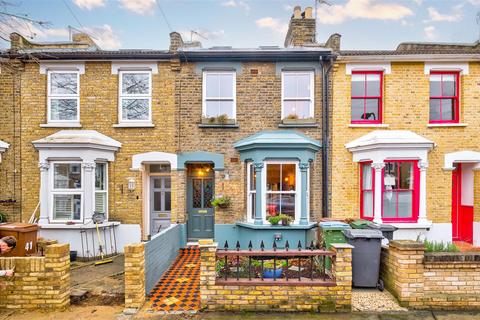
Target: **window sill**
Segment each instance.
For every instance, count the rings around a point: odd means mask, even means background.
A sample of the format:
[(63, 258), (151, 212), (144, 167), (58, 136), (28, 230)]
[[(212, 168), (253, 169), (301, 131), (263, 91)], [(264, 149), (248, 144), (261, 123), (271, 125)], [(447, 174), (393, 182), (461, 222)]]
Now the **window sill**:
[(114, 126), (112, 127), (116, 128), (152, 128), (156, 126), (152, 123), (120, 123), (112, 125)]
[(428, 229), (432, 227), (433, 223), (430, 221), (426, 221), (424, 222), (407, 222), (403, 223), (399, 222), (394, 223), (388, 222), (384, 222), (384, 224), (388, 224), (393, 226), (399, 229)]
[(80, 128), (83, 126), (78, 122), (74, 122), (70, 123), (52, 123), (40, 124), (40, 127), (45, 128)]
[(268, 222), (264, 222), (264, 224), (260, 225), (248, 222), (236, 222), (237, 226), (251, 229), (262, 230), (308, 230), (314, 228), (318, 226), (318, 223), (314, 222), (310, 222), (306, 225), (292, 224), (288, 226), (276, 225), (272, 225)]
[[(84, 224), (80, 222), (73, 224), (51, 222), (47, 224), (39, 224), (40, 228), (43, 229), (93, 229), (97, 226), (93, 223), (88, 223)], [(114, 221), (108, 221), (101, 224), (98, 224), (98, 227), (115, 226), (120, 225), (120, 222)]]
[(317, 128), (319, 127), (318, 123), (305, 123), (299, 122), (297, 123), (293, 122), (289, 122), (287, 123), (281, 123), (277, 126), (280, 128)]
[(234, 129), (239, 128), (239, 125), (237, 124), (199, 124), (198, 127), (201, 128), (211, 128), (224, 129), (231, 128), (229, 129)]
[(428, 124), (427, 127), (430, 128), (450, 127), (465, 127), (469, 125), (465, 123), (436, 123), (434, 124)]
[(388, 128), (389, 126), (389, 124), (349, 124), (348, 128)]

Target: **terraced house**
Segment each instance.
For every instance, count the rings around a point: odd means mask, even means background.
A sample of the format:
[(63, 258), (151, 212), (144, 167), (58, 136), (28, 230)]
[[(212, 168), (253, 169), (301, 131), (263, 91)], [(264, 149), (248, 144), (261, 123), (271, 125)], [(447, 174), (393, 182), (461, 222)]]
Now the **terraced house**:
[(469, 44), (401, 43), (396, 50), (382, 51), (340, 51), (333, 75), (332, 147), (331, 170), (335, 177), (332, 181), (332, 217), (360, 217), (378, 222), (391, 223), (400, 229), (393, 236), (398, 239), (415, 239), (421, 234), (432, 240), (450, 241), (455, 240), (480, 245), (480, 228), (478, 210), (480, 203), (480, 177), (479, 172), (480, 150), (478, 146), (479, 122), (478, 111), (480, 100), (479, 90), (480, 64), (480, 43)]
[[(264, 240), (271, 245), (275, 239), (280, 247), (288, 240), (305, 242), (313, 237), (317, 219), (326, 213), (326, 198), (322, 199), (326, 162), (322, 160), (322, 141), (325, 137), (328, 74), (334, 59), (334, 50), (339, 47), (340, 35), (332, 35), (325, 44), (316, 43), (315, 24), (311, 8), (301, 9), (296, 7), (291, 19), (284, 47), (262, 47), (251, 49), (220, 47), (202, 49), (199, 43), (184, 42), (179, 33), (171, 32), (171, 44), (169, 50), (102, 50), (85, 34), (75, 34), (69, 43), (33, 43), (16, 33), (11, 34), (11, 49), (1, 55), (15, 67), (11, 73), (19, 81), (2, 86), (2, 98), (11, 108), (11, 119), (4, 118), (9, 127), (2, 127), (2, 137), (18, 151), (18, 159), (6, 152), (5, 156), (15, 168), (6, 169), (17, 178), (14, 200), (19, 209), (13, 220), (38, 220), (41, 236), (67, 242), (82, 256), (93, 255), (97, 244), (92, 217), (95, 211), (105, 213), (107, 219), (99, 226), (108, 249), (120, 251), (124, 244), (147, 239), (171, 224), (180, 224), (183, 239), (215, 238), (219, 241)], [(267, 215), (283, 213), (292, 219), (291, 227), (280, 230), (267, 222)], [(225, 199), (227, 204), (212, 206), (213, 199)], [(2, 152), (8, 145), (0, 144)]]

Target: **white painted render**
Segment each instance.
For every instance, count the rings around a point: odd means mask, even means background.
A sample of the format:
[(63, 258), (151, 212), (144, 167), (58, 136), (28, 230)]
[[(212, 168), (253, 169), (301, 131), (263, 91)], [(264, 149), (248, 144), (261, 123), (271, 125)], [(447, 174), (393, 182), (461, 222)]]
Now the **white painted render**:
[(432, 70), (433, 71), (458, 71), (463, 75), (468, 75), (469, 73), (469, 63), (467, 62), (445, 63), (447, 62), (425, 62), (424, 67), (424, 73), (426, 74), (430, 74)]
[(41, 61), (39, 65), (39, 73), (41, 74), (45, 74), (50, 70), (64, 70), (69, 71), (67, 70), (77, 71), (81, 74), (85, 74), (85, 63), (76, 61), (68, 62), (63, 61), (61, 62), (56, 62), (52, 61), (48, 60), (50, 61)]
[(351, 75), (353, 70), (354, 71), (383, 71), (385, 75), (386, 74), (391, 74), (391, 63), (389, 62), (385, 62), (381, 63), (374, 63), (376, 64), (368, 63), (347, 63), (346, 66), (346, 75)]

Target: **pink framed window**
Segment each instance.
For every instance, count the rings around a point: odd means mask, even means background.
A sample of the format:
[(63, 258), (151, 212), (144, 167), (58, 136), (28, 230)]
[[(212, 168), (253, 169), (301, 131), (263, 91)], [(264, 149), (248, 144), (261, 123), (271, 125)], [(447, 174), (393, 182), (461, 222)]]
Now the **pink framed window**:
[(374, 216), (374, 171), (371, 166), (371, 162), (361, 162), (360, 165), (360, 216), (362, 219), (373, 220)]
[(430, 76), (430, 91), (429, 114), (429, 123), (459, 123), (459, 72), (431, 71)]
[(417, 161), (411, 160), (389, 160), (385, 162), (385, 168), (383, 169), (382, 186), (382, 220), (385, 222), (416, 222), (418, 218), (419, 196), (419, 171)]
[(377, 123), (382, 123), (382, 115), (383, 71), (352, 71), (351, 92), (351, 124)]

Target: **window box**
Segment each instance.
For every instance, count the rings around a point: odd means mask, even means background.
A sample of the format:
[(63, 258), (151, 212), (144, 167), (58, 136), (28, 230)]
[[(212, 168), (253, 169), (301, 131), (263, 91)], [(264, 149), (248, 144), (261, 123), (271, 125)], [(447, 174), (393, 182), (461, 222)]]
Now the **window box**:
[(316, 124), (315, 119), (313, 118), (302, 118), (302, 119), (291, 117), (292, 118), (287, 117), (282, 120), (282, 123), (287, 125), (304, 124)]
[(201, 123), (201, 124), (206, 125), (215, 125), (222, 126), (235, 125), (236, 122), (235, 119), (228, 118), (226, 115), (221, 115), (216, 117), (202, 118)]

